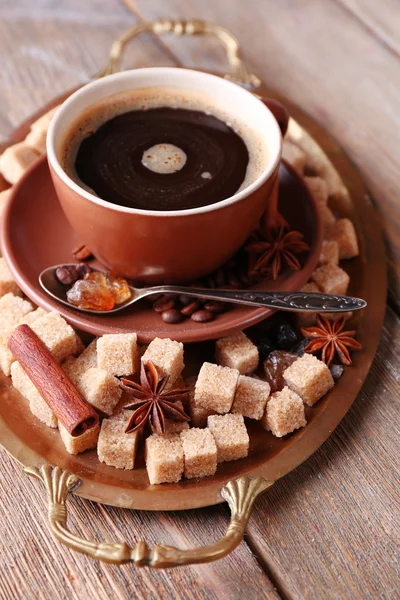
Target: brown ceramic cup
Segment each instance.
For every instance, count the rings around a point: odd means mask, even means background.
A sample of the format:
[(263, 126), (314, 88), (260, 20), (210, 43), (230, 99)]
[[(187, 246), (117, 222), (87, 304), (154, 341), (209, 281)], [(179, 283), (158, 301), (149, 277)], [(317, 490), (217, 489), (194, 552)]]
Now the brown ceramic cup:
[[(280, 105), (261, 100), (238, 85), (216, 76), (186, 69), (157, 67), (127, 71), (99, 79), (82, 87), (66, 100), (56, 112), (49, 129), (47, 139), (48, 162), (56, 192), (66, 216), (82, 242), (88, 246), (99, 261), (111, 270), (134, 280), (149, 284), (162, 282), (181, 283), (193, 281), (216, 269), (228, 260), (240, 247), (257, 224), (265, 211), (270, 215), (276, 213), (276, 195), (278, 171), (282, 147), (282, 135), (287, 125), (287, 115)], [(171, 211), (140, 210), (112, 204), (83, 189), (67, 175), (60, 162), (63, 141), (67, 132), (81, 113), (93, 104), (116, 93), (138, 89), (164, 86), (176, 87), (196, 93), (206, 93), (215, 105), (223, 106), (242, 123), (256, 132), (267, 148), (267, 160), (257, 179), (246, 188), (222, 201), (195, 209)]]

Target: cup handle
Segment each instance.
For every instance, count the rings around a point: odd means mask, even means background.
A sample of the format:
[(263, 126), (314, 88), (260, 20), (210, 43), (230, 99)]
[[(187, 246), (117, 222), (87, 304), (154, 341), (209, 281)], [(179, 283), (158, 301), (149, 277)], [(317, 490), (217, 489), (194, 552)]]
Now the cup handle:
[(290, 116), (285, 106), (278, 101), (272, 98), (268, 98), (260, 97), (261, 100), (273, 114), (281, 130), (282, 136), (283, 138), (287, 131)]
[(221, 496), (228, 502), (231, 512), (231, 520), (225, 536), (215, 543), (208, 546), (203, 546), (193, 549), (182, 550), (171, 546), (157, 545), (151, 548), (142, 540), (138, 541), (134, 547), (129, 547), (126, 542), (100, 542), (84, 539), (71, 533), (67, 526), (67, 509), (66, 502), (68, 494), (78, 486), (80, 482), (79, 477), (57, 467), (53, 468), (49, 465), (44, 465), (39, 469), (35, 467), (24, 468), (26, 474), (38, 479), (44, 483), (47, 492), (49, 525), (52, 533), (60, 542), (71, 549), (103, 562), (121, 565), (132, 562), (139, 567), (146, 566), (157, 569), (169, 568), (184, 565), (213, 562), (225, 556), (234, 550), (242, 541), (254, 502), (259, 495), (274, 483), (261, 477), (254, 478), (242, 477), (230, 481), (224, 485), (221, 491)]

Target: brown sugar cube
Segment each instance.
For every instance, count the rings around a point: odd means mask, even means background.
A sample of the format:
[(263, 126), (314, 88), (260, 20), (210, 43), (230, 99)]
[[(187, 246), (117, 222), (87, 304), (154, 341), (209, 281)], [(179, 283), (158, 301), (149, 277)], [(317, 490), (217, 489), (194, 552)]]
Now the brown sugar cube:
[(128, 376), (135, 373), (137, 369), (138, 352), (137, 345), (137, 337), (136, 333), (130, 333), (126, 334), (110, 334), (104, 335), (97, 340), (97, 361), (98, 367), (106, 371), (111, 375), (120, 376)]
[(151, 484), (171, 483), (178, 482), (182, 477), (184, 466), (184, 457), (182, 443), (179, 435), (161, 435), (153, 434), (146, 439), (145, 446), (145, 457), (148, 476)]
[(324, 239), (329, 239), (333, 232), (334, 232), (336, 221), (335, 215), (333, 213), (327, 206), (321, 206), (320, 209), (321, 216), (324, 235)]
[(306, 162), (306, 155), (304, 151), (298, 146), (288, 141), (284, 141), (283, 144), (282, 154), (282, 158), (288, 162), (300, 175), (303, 175)]
[(188, 411), (191, 418), (191, 427), (203, 428), (207, 426), (207, 420), (208, 416), (216, 414), (217, 413), (213, 410), (197, 405), (194, 400), (194, 386), (189, 395), (189, 402)]
[(32, 129), (28, 134), (25, 139), (25, 143), (31, 148), (39, 154), (44, 154), (46, 151), (46, 143), (47, 131), (42, 129), (43, 130), (37, 129)]
[(43, 317), (47, 314), (48, 314), (45, 310), (39, 307), (34, 310), (28, 313), (22, 318), (18, 324), (18, 325), (22, 324), (26, 324), (30, 326), (39, 319)]
[(42, 115), (35, 121), (31, 124), (30, 129), (33, 130), (35, 129), (40, 130), (44, 130), (47, 132), (48, 128), (53, 117), (59, 106), (60, 105), (57, 105)]
[(7, 376), (9, 376), (11, 371), (11, 366), (15, 359), (11, 351), (8, 347), (6, 343), (0, 342), (0, 368), (3, 373)]
[(179, 434), (184, 431), (188, 430), (190, 427), (189, 422), (185, 421), (180, 422), (171, 420), (172, 419), (166, 419), (165, 422), (165, 433), (168, 434)]
[(333, 168), (331, 163), (325, 155), (319, 151), (315, 152), (307, 152), (306, 161), (306, 167), (317, 173), (326, 182), (329, 196), (329, 204), (334, 203), (335, 211), (337, 208), (339, 212), (347, 212), (351, 206), (351, 199), (347, 190), (344, 185), (338, 172)]
[(69, 355), (62, 363), (62, 367), (65, 372), (76, 386), (79, 378), (77, 374), (77, 370), (76, 365), (77, 361), (77, 357), (73, 355)]
[(82, 378), (89, 369), (97, 367), (97, 352), (96, 347), (97, 339), (94, 339), (81, 353), (78, 357), (71, 355), (62, 363), (63, 369), (79, 390), (84, 395), (84, 391), (82, 385)]
[(184, 366), (183, 356), (184, 352), (183, 343), (174, 341), (168, 338), (163, 339), (159, 338), (155, 338), (149, 345), (142, 357), (142, 362), (152, 361), (155, 366), (156, 367), (160, 377), (169, 376), (169, 379), (167, 387), (171, 387), (183, 370)]
[(217, 449), (217, 461), (220, 462), (235, 460), (247, 456), (249, 447), (249, 438), (243, 416), (236, 414), (227, 414), (223, 415), (213, 415), (208, 417), (207, 423), (216, 443)]
[(224, 366), (236, 369), (243, 375), (250, 374), (256, 370), (259, 362), (259, 354), (258, 349), (242, 331), (231, 336), (220, 339), (216, 341), (216, 359), (218, 364)]
[(6, 294), (10, 292), (17, 296), (21, 296), (22, 292), (18, 286), (10, 271), (4, 258), (0, 256), (0, 296), (4, 296)]
[(196, 405), (221, 414), (229, 412), (231, 408), (236, 390), (239, 374), (238, 370), (220, 366), (206, 362), (201, 367), (195, 386), (194, 401)]
[(330, 264), (339, 265), (339, 246), (337, 242), (332, 239), (329, 240), (323, 240), (322, 245), (321, 251), (318, 262), (319, 265), (326, 264)]
[(58, 107), (58, 105), (43, 115), (33, 123), (30, 128), (30, 131), (25, 139), (25, 143), (36, 150), (38, 153), (42, 154), (46, 152), (46, 139), (48, 128), (54, 114)]
[(7, 201), (10, 196), (12, 190), (13, 189), (9, 188), (8, 189), (1, 191), (0, 192), (0, 217), (1, 217), (7, 204)]
[(30, 165), (39, 157), (39, 153), (24, 142), (21, 142), (7, 148), (0, 156), (0, 173), (6, 181), (13, 185), (19, 180)]
[[(314, 324), (316, 322), (317, 312), (309, 311), (300, 311), (295, 313), (296, 320), (299, 327), (307, 327)], [(317, 285), (313, 282), (307, 282), (301, 289), (301, 291), (306, 292), (319, 292), (321, 291)]]
[(72, 436), (59, 421), (58, 425), (61, 438), (68, 453), (75, 455), (96, 447), (100, 431), (100, 424), (97, 424), (87, 430), (82, 434), (78, 436)]
[(227, 414), (223, 415), (213, 415), (208, 417), (207, 424), (214, 438), (217, 448), (217, 459), (218, 463), (227, 461), (236, 460), (247, 456), (249, 448), (249, 438), (243, 416), (236, 414)]
[(189, 407), (189, 412), (191, 419), (191, 423), (192, 427), (203, 428), (207, 426), (207, 420), (210, 415), (215, 415), (216, 413), (215, 411), (199, 406), (193, 403)]
[(265, 407), (271, 391), (270, 385), (266, 382), (258, 379), (241, 375), (239, 377), (238, 384), (231, 411), (233, 413), (240, 414), (246, 417), (257, 420), (261, 419), (264, 413)]
[(75, 357), (77, 357), (84, 351), (86, 347), (81, 338), (77, 333), (75, 333), (76, 343), (76, 348), (74, 354)]
[(78, 357), (70, 356), (63, 362), (62, 366), (64, 370), (74, 383), (78, 385), (80, 380), (86, 371), (97, 366), (97, 348), (96, 350), (97, 339), (95, 339), (82, 351)]
[(30, 409), (33, 415), (48, 426), (53, 428), (57, 428), (57, 420), (54, 414), (40, 394), (23, 369), (19, 362), (16, 361), (11, 364), (11, 374), (13, 386), (29, 401)]
[(0, 298), (0, 331), (7, 331), (19, 324), (22, 318), (29, 313), (33, 311), (33, 307), (31, 303), (11, 293), (8, 293)]
[[(186, 430), (190, 428), (189, 422), (185, 421), (175, 421), (171, 419), (165, 419), (165, 434), (180, 434), (181, 432)], [(173, 404), (181, 409), (185, 410), (182, 402), (179, 400)]]
[[(3, 372), (6, 376), (10, 375), (11, 364), (13, 363), (15, 359), (11, 351), (8, 347), (8, 340), (14, 328), (15, 327), (11, 327), (8, 331), (0, 332), (0, 367)], [(36, 309), (36, 310), (29, 313), (22, 318), (17, 325), (24, 324), (30, 325), (36, 320), (47, 313), (41, 308)]]
[(323, 178), (319, 177), (304, 177), (304, 182), (309, 189), (311, 194), (319, 207), (326, 206), (328, 205), (328, 187), (326, 182)]
[(312, 279), (323, 293), (342, 295), (346, 294), (350, 280), (349, 276), (341, 267), (331, 264), (325, 264), (316, 269), (311, 276)]
[(359, 247), (356, 232), (353, 224), (351, 220), (346, 218), (344, 218), (337, 220), (335, 227), (330, 239), (338, 244), (339, 250), (339, 259), (350, 259), (359, 255)]
[(266, 430), (270, 430), (275, 437), (282, 437), (292, 432), (297, 429), (305, 426), (306, 422), (302, 398), (288, 387), (284, 387), (282, 390), (273, 394), (267, 404), (265, 414), (262, 423)]
[(329, 204), (330, 208), (340, 215), (343, 214), (347, 214), (352, 211), (353, 205), (352, 200), (350, 195), (346, 187), (342, 183), (338, 186), (330, 185), (329, 181), (327, 178), (328, 190), (331, 188), (329, 195)]
[(217, 467), (217, 448), (213, 436), (208, 428), (202, 429), (196, 428), (192, 428), (182, 432), (180, 436), (182, 442), (184, 457), (184, 476), (189, 479), (205, 477), (215, 474)]
[(308, 406), (312, 406), (334, 386), (334, 381), (329, 369), (326, 364), (310, 354), (305, 353), (302, 357), (298, 359), (284, 371), (284, 379), (287, 386), (299, 395)]
[[(329, 206), (339, 213), (346, 213), (351, 209), (352, 203), (348, 190), (344, 185), (342, 179), (325, 154), (321, 153), (320, 149), (315, 150), (307, 146), (306, 161), (306, 168), (315, 173), (324, 180), (327, 186)], [(292, 119), (289, 125), (289, 133), (291, 137), (298, 140), (299, 145), (302, 146), (302, 140), (303, 132)]]
[(122, 391), (119, 386), (119, 383), (117, 379), (102, 369), (94, 367), (85, 372), (80, 379), (78, 387), (85, 398), (92, 406), (108, 415), (112, 414), (121, 397)]
[(124, 410), (102, 421), (100, 434), (98, 441), (97, 449), (99, 460), (110, 466), (121, 469), (133, 469), (134, 467), (140, 433), (139, 430), (131, 433), (124, 433), (127, 427), (130, 419), (134, 411)]
[[(16, 326), (12, 326), (8, 331), (0, 331), (0, 369), (3, 371), (4, 375), (10, 375), (11, 366), (15, 359), (12, 353), (7, 344), (11, 334)], [(23, 317), (16, 325), (20, 325), (24, 324), (29, 325), (47, 313), (42, 308), (37, 308)]]
[(31, 324), (31, 328), (38, 336), (52, 354), (55, 360), (60, 363), (68, 356), (75, 353), (77, 344), (76, 333), (68, 323), (56, 312), (50, 312), (45, 315)]

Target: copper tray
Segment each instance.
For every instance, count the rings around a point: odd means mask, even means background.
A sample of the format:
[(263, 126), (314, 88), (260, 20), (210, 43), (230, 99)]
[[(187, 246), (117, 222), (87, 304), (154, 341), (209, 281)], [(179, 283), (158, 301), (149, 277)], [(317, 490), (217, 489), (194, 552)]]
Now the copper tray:
[[(0, 377), (0, 442), (8, 452), (27, 467), (26, 471), (44, 482), (48, 494), (50, 527), (57, 538), (70, 547), (104, 561), (119, 563), (133, 561), (139, 566), (162, 567), (215, 560), (230, 552), (241, 540), (255, 499), (259, 493), (307, 459), (329, 436), (344, 416), (356, 397), (369, 371), (380, 338), (386, 303), (386, 273), (384, 245), (379, 220), (360, 175), (333, 139), (316, 123), (288, 100), (270, 90), (253, 75), (248, 73), (240, 57), (238, 44), (230, 33), (216, 25), (197, 21), (177, 21), (163, 20), (132, 27), (113, 46), (110, 61), (105, 74), (116, 69), (123, 48), (127, 41), (142, 31), (196, 34), (213, 33), (225, 44), (233, 73), (232, 77), (262, 95), (275, 97), (286, 105), (292, 117), (287, 135), (308, 153), (318, 159), (324, 171), (337, 178), (339, 173), (344, 186), (342, 192), (349, 197), (343, 216), (349, 216), (356, 224), (361, 252), (358, 258), (350, 262), (346, 268), (351, 277), (351, 293), (364, 298), (368, 303), (368, 308), (356, 317), (357, 337), (364, 349), (354, 355), (353, 367), (348, 367), (332, 391), (307, 413), (307, 427), (283, 439), (275, 438), (255, 424), (249, 427), (251, 441), (249, 456), (245, 459), (219, 465), (215, 476), (196, 481), (184, 480), (177, 484), (149, 486), (144, 467), (123, 473), (98, 462), (95, 452), (88, 452), (76, 457), (66, 454), (57, 432), (30, 418), (26, 402), (13, 388), (6, 377)], [(82, 540), (72, 535), (66, 527), (65, 497), (79, 484), (76, 494), (98, 502), (128, 508), (151, 510), (177, 510), (207, 506), (227, 500), (231, 510), (231, 522), (226, 536), (214, 545), (195, 550), (182, 551), (160, 545), (150, 550), (143, 541), (131, 549), (125, 544), (101, 544)], [(8, 144), (20, 141), (25, 137), (32, 122), (59, 101), (55, 100), (22, 124), (10, 137)], [(210, 353), (210, 345), (205, 343), (189, 346), (194, 358), (187, 361), (194, 367)]]

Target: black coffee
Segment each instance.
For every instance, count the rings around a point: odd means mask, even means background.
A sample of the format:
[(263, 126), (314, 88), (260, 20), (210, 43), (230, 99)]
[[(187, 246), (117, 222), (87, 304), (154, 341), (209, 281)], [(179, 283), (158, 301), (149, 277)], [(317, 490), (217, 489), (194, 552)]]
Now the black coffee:
[(80, 142), (75, 159), (75, 171), (80, 180), (101, 198), (111, 203), (132, 208), (169, 211), (200, 207), (216, 203), (233, 195), (244, 182), (249, 161), (249, 152), (243, 139), (225, 122), (212, 115), (201, 111), (181, 108), (156, 107), (145, 110), (131, 110), (111, 118)]

